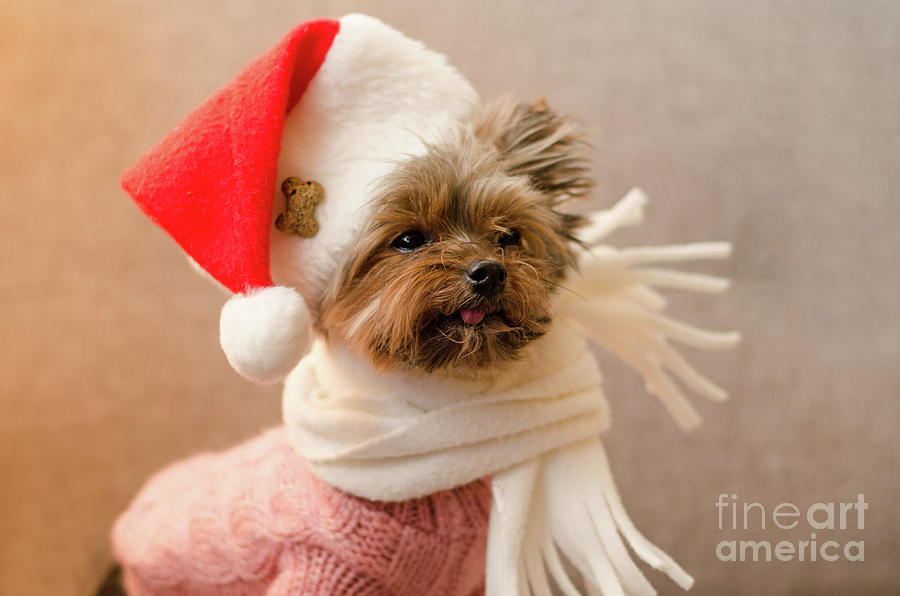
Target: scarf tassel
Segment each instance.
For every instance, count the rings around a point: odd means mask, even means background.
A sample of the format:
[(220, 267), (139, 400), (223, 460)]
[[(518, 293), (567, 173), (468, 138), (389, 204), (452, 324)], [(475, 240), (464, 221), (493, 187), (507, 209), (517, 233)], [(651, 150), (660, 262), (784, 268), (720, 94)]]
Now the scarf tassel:
[(679, 382), (692, 391), (712, 401), (724, 401), (727, 397), (727, 392), (697, 371), (672, 344), (676, 343), (700, 349), (717, 350), (733, 348), (740, 340), (739, 333), (710, 331), (698, 328), (665, 315), (666, 299), (658, 290), (665, 289), (712, 294), (722, 293), (730, 287), (727, 279), (705, 274), (692, 273), (658, 267), (659, 265), (698, 260), (716, 260), (728, 257), (732, 248), (727, 242), (706, 242), (681, 245), (640, 247), (620, 249), (599, 243), (616, 230), (641, 223), (647, 201), (643, 192), (636, 187), (610, 209), (592, 215), (589, 224), (578, 236), (587, 249), (580, 262), (581, 275), (572, 282), (571, 291), (559, 297), (557, 308), (570, 322), (587, 336), (621, 359), (643, 377), (648, 392), (657, 396), (678, 425), (685, 430), (693, 430), (702, 423), (701, 416), (679, 386)]
[(628, 552), (626, 544), (647, 564), (665, 573), (683, 589), (689, 589), (694, 581), (674, 560), (639, 533), (625, 511), (615, 486), (602, 443), (593, 438), (514, 467), (493, 477), (494, 495), (487, 563), (487, 595), (553, 596), (553, 583), (564, 596), (582, 596), (578, 583), (590, 595), (618, 596), (627, 594), (651, 595), (656, 593)]

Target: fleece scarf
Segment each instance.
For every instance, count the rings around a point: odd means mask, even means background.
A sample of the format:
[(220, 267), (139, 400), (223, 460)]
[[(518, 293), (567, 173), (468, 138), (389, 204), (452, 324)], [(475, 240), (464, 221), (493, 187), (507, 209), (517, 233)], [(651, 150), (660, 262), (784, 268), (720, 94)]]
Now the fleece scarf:
[[(623, 251), (601, 246), (587, 252), (582, 264), (583, 277), (558, 301), (555, 328), (526, 348), (522, 358), (507, 368), (466, 378), (416, 372), (378, 374), (366, 360), (337, 342), (318, 341), (285, 383), (284, 416), (288, 440), (323, 481), (352, 494), (375, 500), (397, 501), (414, 498), (490, 476), (493, 496), (488, 538), (486, 589), (487, 596), (526, 595), (551, 596), (550, 577), (568, 595), (579, 594), (578, 579), (570, 577), (562, 560), (568, 560), (577, 570), (588, 594), (656, 593), (628, 554), (625, 543), (644, 561), (669, 575), (682, 588), (688, 589), (694, 581), (684, 570), (637, 531), (622, 507), (599, 436), (609, 425), (609, 408), (601, 389), (601, 375), (584, 335), (594, 338), (636, 368), (682, 426), (690, 428), (700, 420), (669, 374), (712, 399), (724, 398), (724, 392), (699, 374), (672, 348), (669, 339), (709, 348), (732, 346), (737, 336), (699, 330), (661, 315), (664, 303), (652, 286), (708, 291), (724, 290), (722, 279), (647, 268), (647, 264), (692, 258), (714, 258), (727, 253), (727, 244), (696, 245)], [(614, 208), (595, 216), (581, 239), (592, 246), (613, 229), (640, 221), (644, 198), (633, 192)]]

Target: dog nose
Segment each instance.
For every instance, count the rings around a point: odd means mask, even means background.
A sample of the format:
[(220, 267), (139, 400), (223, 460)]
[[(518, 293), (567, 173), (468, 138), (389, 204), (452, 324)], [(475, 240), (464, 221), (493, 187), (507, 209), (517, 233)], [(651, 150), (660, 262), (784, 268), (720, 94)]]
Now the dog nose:
[(504, 289), (507, 276), (506, 268), (499, 262), (492, 260), (479, 260), (472, 263), (466, 268), (465, 273), (466, 280), (471, 284), (474, 291), (484, 296), (491, 296), (500, 292)]

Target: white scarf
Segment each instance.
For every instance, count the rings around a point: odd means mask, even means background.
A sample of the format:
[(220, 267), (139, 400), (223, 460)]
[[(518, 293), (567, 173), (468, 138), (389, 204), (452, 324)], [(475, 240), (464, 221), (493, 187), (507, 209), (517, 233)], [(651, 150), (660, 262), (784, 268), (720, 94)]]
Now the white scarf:
[[(547, 572), (567, 596), (580, 594), (565, 570), (560, 553), (578, 569), (589, 594), (655, 593), (626, 550), (622, 536), (641, 559), (667, 574), (685, 590), (694, 583), (690, 576), (635, 529), (619, 499), (599, 436), (609, 425), (608, 405), (600, 387), (602, 377), (584, 338), (573, 326), (619, 355), (643, 375), (651, 392), (656, 393), (682, 426), (695, 426), (700, 419), (667, 373), (666, 368), (687, 385), (712, 399), (724, 398), (724, 392), (696, 372), (669, 344), (668, 338), (703, 347), (732, 346), (737, 336), (698, 330), (660, 315), (665, 302), (650, 286), (677, 287), (700, 291), (721, 291), (727, 284), (712, 277), (636, 267), (648, 263), (727, 255), (727, 245), (707, 244), (622, 251), (600, 246), (586, 255), (577, 289), (560, 297), (557, 304), (557, 320), (551, 332), (527, 346), (521, 359), (505, 369), (462, 380), (442, 373), (376, 373), (367, 361), (336, 342), (316, 341), (311, 351), (287, 379), (284, 394), (284, 417), (288, 439), (322, 480), (349, 493), (374, 500), (394, 501), (416, 498), (491, 475), (492, 496), (486, 572), (487, 596), (552, 595)], [(639, 222), (644, 196), (632, 192), (612, 209), (595, 216), (581, 238), (592, 245), (615, 228)]]

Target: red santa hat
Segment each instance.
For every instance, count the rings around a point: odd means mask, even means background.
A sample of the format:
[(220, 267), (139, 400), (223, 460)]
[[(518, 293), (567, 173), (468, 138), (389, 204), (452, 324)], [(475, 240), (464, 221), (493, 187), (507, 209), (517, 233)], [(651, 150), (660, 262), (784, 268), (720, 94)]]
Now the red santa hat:
[[(300, 360), (310, 340), (308, 302), (318, 301), (369, 211), (375, 183), (399, 160), (425, 152), (425, 143), (469, 113), (478, 98), (470, 84), (439, 55), (369, 16), (351, 15), (338, 20), (320, 20), (302, 24), (246, 66), (229, 84), (215, 93), (123, 174), (122, 185), (149, 217), (167, 231), (202, 269), (235, 294), (223, 307), (219, 330), (222, 346), (231, 365), (245, 377), (262, 383), (281, 380)], [(319, 230), (310, 238), (280, 232), (273, 223), (285, 207), (280, 184), (289, 176), (317, 182), (324, 190), (324, 200), (314, 208)]]

